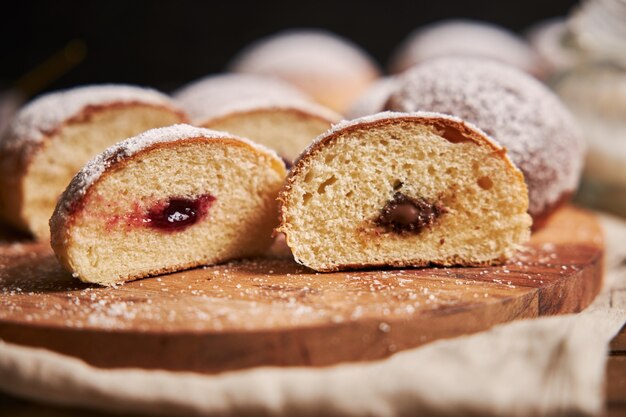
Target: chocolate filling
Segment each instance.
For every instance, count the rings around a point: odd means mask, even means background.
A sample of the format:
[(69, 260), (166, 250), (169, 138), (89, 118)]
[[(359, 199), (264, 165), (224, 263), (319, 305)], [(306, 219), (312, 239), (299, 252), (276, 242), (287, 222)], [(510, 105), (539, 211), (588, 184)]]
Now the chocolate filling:
[(410, 197), (400, 192), (396, 192), (391, 200), (385, 204), (375, 222), (379, 226), (390, 232), (401, 233), (407, 232), (416, 234), (427, 228), (431, 227), (440, 216), (446, 212), (445, 208), (438, 204), (434, 204), (423, 198), (419, 197), (416, 198)]

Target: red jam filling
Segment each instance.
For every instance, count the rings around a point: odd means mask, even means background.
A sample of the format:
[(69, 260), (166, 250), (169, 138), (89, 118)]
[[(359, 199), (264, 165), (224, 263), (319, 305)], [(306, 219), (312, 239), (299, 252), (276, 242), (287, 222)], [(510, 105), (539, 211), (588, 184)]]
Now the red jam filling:
[(175, 232), (183, 230), (193, 225), (205, 217), (216, 198), (209, 194), (204, 194), (194, 198), (178, 197), (172, 197), (167, 200), (154, 205), (147, 212), (143, 220), (143, 224), (148, 227), (162, 231), (171, 232)]

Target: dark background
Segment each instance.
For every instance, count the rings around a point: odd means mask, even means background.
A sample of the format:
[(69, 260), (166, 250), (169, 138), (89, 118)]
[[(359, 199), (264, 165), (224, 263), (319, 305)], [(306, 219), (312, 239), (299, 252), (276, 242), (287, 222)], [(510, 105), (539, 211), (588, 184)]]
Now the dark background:
[[(543, 19), (567, 14), (577, 2), (562, 0), (494, 1), (333, 1), (319, 0), (262, 2), (225, 0), (215, 1), (82, 1), (18, 1), (4, 2), (0, 30), (3, 54), (0, 69), (0, 85), (7, 87), (60, 51), (73, 39), (85, 46), (86, 54), (84, 60), (69, 71), (58, 69), (58, 58), (33, 77), (44, 84), (36, 90), (43, 91), (87, 83), (120, 82), (152, 86), (167, 91), (206, 74), (222, 71), (230, 58), (243, 46), (255, 39), (290, 27), (314, 27), (325, 28), (351, 39), (365, 48), (383, 65), (399, 42), (415, 27), (444, 18), (464, 17), (494, 22), (518, 32)], [(65, 73), (51, 82), (40, 81), (56, 71)]]

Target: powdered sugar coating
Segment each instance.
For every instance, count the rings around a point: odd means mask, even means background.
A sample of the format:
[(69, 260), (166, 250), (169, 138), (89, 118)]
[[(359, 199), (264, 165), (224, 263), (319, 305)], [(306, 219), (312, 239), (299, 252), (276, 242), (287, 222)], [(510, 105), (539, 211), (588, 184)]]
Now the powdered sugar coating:
[(189, 115), (194, 123), (200, 125), (206, 124), (212, 120), (234, 113), (244, 112), (261, 109), (295, 109), (332, 122), (340, 119), (339, 115), (333, 111), (315, 103), (307, 95), (290, 84), (274, 78), (247, 74), (221, 74), (203, 78), (185, 86), (174, 94), (174, 99)]
[(531, 215), (538, 216), (559, 202), (564, 194), (575, 190), (582, 170), (585, 149), (585, 145), (576, 123), (557, 97), (538, 81), (518, 70), (500, 63), (470, 58), (442, 58), (419, 65), (404, 74), (400, 88), (391, 97), (386, 107), (391, 110), (411, 112), (421, 110), (435, 111), (454, 115), (475, 124), (506, 148), (511, 158), (524, 174), (529, 191), (530, 204), (529, 211)]
[(89, 106), (97, 106), (121, 103), (144, 103), (150, 105), (167, 107), (176, 110), (172, 101), (165, 95), (155, 90), (147, 88), (125, 85), (106, 84), (80, 87), (54, 92), (40, 96), (26, 105), (20, 110), (11, 124), (6, 136), (0, 143), (0, 148), (13, 151), (20, 149), (25, 153), (32, 147), (40, 143), (46, 135), (51, 133), (68, 120), (76, 116)]
[(86, 194), (89, 189), (111, 166), (140, 152), (155, 145), (165, 143), (200, 137), (214, 139), (232, 139), (240, 141), (260, 152), (269, 155), (281, 164), (283, 163), (279, 156), (272, 150), (247, 139), (236, 136), (229, 133), (191, 126), (186, 124), (178, 124), (166, 127), (152, 129), (113, 145), (91, 160), (77, 173), (59, 199), (54, 214), (51, 219), (51, 229), (59, 229), (61, 223), (65, 223), (71, 214), (72, 209)]
[(377, 66), (367, 53), (355, 44), (330, 32), (319, 30), (288, 30), (257, 41), (245, 48), (232, 62), (231, 69), (237, 72), (273, 75), (288, 74), (299, 74), (310, 76), (336, 77), (343, 80), (351, 78), (360, 71), (378, 73)]
[(380, 79), (370, 86), (352, 105), (350, 109), (346, 114), (347, 118), (351, 119), (374, 114), (382, 111), (390, 95), (397, 87), (399, 83), (397, 77), (385, 77)]
[(400, 46), (394, 55), (391, 66), (393, 72), (402, 72), (417, 64), (434, 58), (448, 56), (464, 56), (488, 58), (509, 64), (529, 73), (536, 74), (540, 72), (541, 62), (539, 58), (522, 38), (504, 28), (486, 22), (458, 19), (437, 22), (414, 31)]
[(317, 30), (289, 30), (254, 42), (237, 55), (230, 66), (231, 71), (240, 73), (259, 74), (278, 78), (297, 86), (308, 93), (318, 102), (341, 112), (345, 111), (359, 94), (381, 75), (377, 64), (365, 51), (350, 41), (329, 32)]

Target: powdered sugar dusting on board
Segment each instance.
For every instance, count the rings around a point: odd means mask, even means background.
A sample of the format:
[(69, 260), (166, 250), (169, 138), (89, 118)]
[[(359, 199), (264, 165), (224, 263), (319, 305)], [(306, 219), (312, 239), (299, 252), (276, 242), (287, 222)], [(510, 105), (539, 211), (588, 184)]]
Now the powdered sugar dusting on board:
[(69, 119), (76, 116), (87, 107), (120, 103), (137, 103), (174, 108), (173, 102), (165, 95), (152, 89), (133, 86), (108, 84), (81, 87), (50, 93), (39, 97), (24, 106), (17, 114), (0, 146), (6, 149), (15, 149), (32, 146), (42, 141), (46, 134), (52, 132)]
[(214, 139), (232, 139), (240, 141), (257, 150), (272, 157), (278, 161), (282, 161), (274, 151), (261, 145), (244, 138), (238, 137), (229, 133), (191, 126), (183, 123), (171, 126), (149, 130), (141, 134), (123, 141), (109, 148), (91, 160), (78, 172), (60, 198), (51, 220), (51, 229), (59, 229), (69, 216), (73, 207), (85, 196), (88, 190), (103, 174), (108, 169), (119, 162), (132, 156), (145, 149), (157, 144), (171, 142), (200, 137)]
[(331, 122), (339, 120), (340, 116), (333, 111), (313, 102), (311, 98), (290, 84), (274, 78), (243, 74), (222, 74), (207, 77), (187, 85), (175, 93), (174, 97), (180, 106), (185, 109), (195, 124), (206, 124), (212, 120), (238, 112), (244, 112), (261, 109), (295, 109), (327, 120)]
[(557, 203), (564, 193), (575, 191), (583, 164), (585, 146), (579, 130), (574, 120), (556, 96), (540, 83), (517, 69), (495, 62), (469, 58), (442, 58), (419, 65), (404, 74), (402, 84), (387, 103), (387, 109), (408, 112), (423, 110), (452, 114), (475, 124), (504, 146), (515, 163), (524, 173), (529, 192), (530, 205), (529, 212), (533, 215), (541, 214), (544, 210)]
[(376, 318), (378, 331), (388, 334), (398, 319), (405, 320), (416, 314), (431, 314), (441, 309), (458, 307), (459, 303), (475, 305), (500, 301), (518, 287), (550, 287), (558, 277), (571, 275), (583, 267), (574, 265), (563, 268), (559, 255), (565, 249), (559, 245), (545, 250), (535, 245), (526, 247), (521, 255), (502, 266), (478, 268), (431, 268), (420, 270), (382, 270), (321, 274), (299, 266), (289, 259), (257, 259), (237, 261), (126, 283), (115, 288), (92, 287), (73, 278), (64, 271), (48, 250), (37, 250), (29, 242), (27, 254), (4, 254), (0, 260), (10, 265), (20, 261), (17, 268), (0, 265), (0, 320), (62, 325), (68, 329), (121, 330), (176, 332), (180, 334), (189, 331), (219, 332), (225, 330), (283, 330), (299, 326), (346, 323)]

